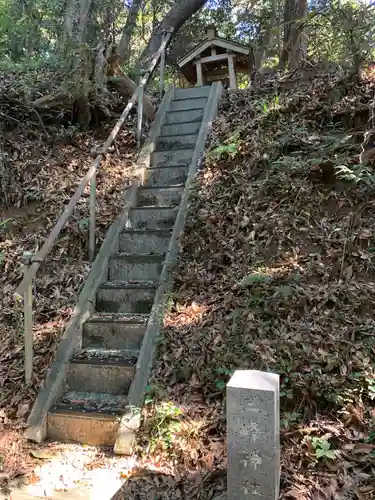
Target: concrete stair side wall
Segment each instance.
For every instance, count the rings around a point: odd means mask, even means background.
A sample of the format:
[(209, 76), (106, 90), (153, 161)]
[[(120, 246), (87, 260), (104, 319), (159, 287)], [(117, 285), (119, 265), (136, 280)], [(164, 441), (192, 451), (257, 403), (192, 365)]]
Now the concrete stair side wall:
[[(147, 384), (152, 366), (155, 347), (155, 340), (160, 333), (163, 326), (163, 319), (166, 309), (168, 297), (172, 289), (171, 273), (176, 263), (178, 256), (178, 241), (185, 224), (190, 190), (195, 176), (203, 156), (205, 143), (218, 109), (218, 105), (223, 89), (221, 83), (214, 83), (210, 89), (208, 99), (205, 104), (202, 121), (197, 138), (194, 150), (190, 159), (185, 187), (175, 219), (172, 233), (165, 258), (157, 290), (139, 355), (136, 365), (136, 372), (129, 391), (127, 409), (121, 419), (114, 448), (114, 452), (118, 454), (132, 454), (136, 433), (140, 425), (141, 412)], [(207, 92), (207, 87), (198, 91), (198, 100), (202, 100), (202, 91)], [(183, 92), (178, 92), (179, 100)], [(190, 89), (195, 93), (198, 89)], [(174, 161), (175, 157), (169, 161)], [(174, 101), (171, 106), (174, 107)]]

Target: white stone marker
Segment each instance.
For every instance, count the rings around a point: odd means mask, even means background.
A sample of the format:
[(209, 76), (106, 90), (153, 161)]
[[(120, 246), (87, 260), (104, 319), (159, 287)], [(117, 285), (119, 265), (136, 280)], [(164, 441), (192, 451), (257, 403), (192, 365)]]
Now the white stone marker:
[(279, 496), (280, 467), (279, 406), (279, 376), (275, 374), (252, 370), (237, 370), (231, 378), (227, 386), (227, 439), (228, 461), (228, 477), (227, 496), (228, 500), (277, 500)]

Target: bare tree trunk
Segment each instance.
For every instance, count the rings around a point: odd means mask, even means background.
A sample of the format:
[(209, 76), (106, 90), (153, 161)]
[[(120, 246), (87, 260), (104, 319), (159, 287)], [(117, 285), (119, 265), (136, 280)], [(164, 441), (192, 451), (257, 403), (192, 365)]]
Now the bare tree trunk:
[(307, 14), (307, 0), (286, 0), (284, 14), (284, 36), (283, 47), (280, 59), (280, 66), (284, 68), (288, 65), (295, 65), (302, 61), (307, 56), (307, 39), (303, 30), (303, 21)]
[(291, 24), (293, 16), (294, 0), (285, 0), (284, 9), (284, 16), (283, 20), (284, 24), (283, 47), (280, 56), (280, 67), (284, 68), (288, 65), (289, 59), (289, 46), (291, 38)]
[[(79, 122), (83, 130), (88, 127), (91, 117), (89, 98), (92, 87), (91, 76), (96, 59), (92, 55), (90, 49), (84, 46), (86, 39), (92, 0), (67, 0), (65, 7), (62, 44), (61, 48), (64, 55), (66, 71), (70, 79), (73, 75), (75, 89), (75, 93), (78, 97), (76, 101), (77, 114)], [(58, 94), (51, 97), (51, 102), (58, 98)], [(78, 51), (80, 55), (77, 57)]]
[(61, 42), (62, 42), (62, 47), (64, 53), (65, 51), (67, 42), (73, 38), (74, 13), (75, 9), (75, 0), (67, 0), (66, 6), (65, 8), (64, 17), (63, 34)]
[(359, 74), (360, 68), (364, 60), (361, 51), (360, 37), (358, 37), (358, 29), (360, 29), (361, 23), (365, 22), (364, 16), (365, 12), (364, 10), (358, 12), (356, 16), (354, 16), (353, 7), (349, 5), (347, 7), (341, 9), (342, 24), (347, 32), (348, 50), (352, 57), (353, 68), (354, 74)]
[(295, 17), (296, 21), (293, 27), (293, 33), (292, 56), (292, 64), (294, 65), (299, 63), (306, 58), (307, 54), (307, 38), (304, 32), (304, 23), (306, 22), (307, 10), (307, 0), (296, 0), (295, 7)]
[(137, 64), (139, 70), (140, 66), (143, 64), (157, 51), (161, 44), (164, 31), (171, 31), (173, 36), (187, 20), (188, 20), (202, 7), (203, 7), (207, 0), (181, 0), (176, 4), (174, 5), (166, 15), (158, 27), (154, 31), (147, 46), (143, 52)]
[(142, 5), (142, 0), (134, 0), (128, 14), (127, 20), (122, 32), (121, 39), (119, 43), (118, 52), (119, 57), (121, 62), (127, 61), (129, 59), (130, 47), (130, 43), (136, 24), (139, 11)]
[(80, 0), (80, 8), (79, 25), (79, 29), (78, 38), (80, 43), (84, 42), (86, 38), (86, 32), (92, 0)]
[(271, 45), (274, 32), (274, 28), (276, 24), (276, 0), (272, 0), (272, 7), (270, 19), (268, 24), (266, 28), (266, 31), (261, 41), (261, 45), (257, 54), (255, 64), (257, 72), (260, 70), (263, 64), (266, 55)]
[(90, 15), (90, 11), (92, 4), (92, 0), (67, 0), (65, 8), (64, 17), (63, 32), (62, 43), (65, 44), (70, 41), (72, 43), (78, 45), (84, 43), (86, 40), (86, 33)]

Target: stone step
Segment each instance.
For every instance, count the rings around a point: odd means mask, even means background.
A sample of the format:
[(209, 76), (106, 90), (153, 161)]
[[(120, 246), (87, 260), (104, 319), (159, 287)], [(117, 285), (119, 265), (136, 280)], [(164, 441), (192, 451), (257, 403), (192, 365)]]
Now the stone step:
[(148, 168), (145, 174), (144, 187), (164, 187), (179, 186), (184, 185), (187, 179), (189, 169), (189, 165), (174, 165), (176, 166), (156, 167)]
[(181, 134), (183, 135), (162, 136), (158, 137), (156, 141), (156, 148), (158, 151), (171, 150), (192, 149), (195, 148), (196, 143), (198, 134)]
[(165, 253), (167, 250), (172, 232), (170, 229), (164, 230), (163, 229), (147, 230), (142, 229), (138, 230), (126, 230), (120, 233), (119, 242), (119, 250), (125, 252), (131, 252), (140, 254), (143, 253)]
[(90, 348), (101, 349), (111, 349), (140, 350), (149, 317), (147, 314), (107, 314), (103, 313), (92, 315), (89, 320), (83, 324), (82, 345), (84, 349)]
[(77, 354), (70, 360), (67, 377), (67, 382), (69, 390), (78, 391), (108, 393), (118, 395), (125, 395), (128, 391), (135, 372), (135, 366), (138, 356), (138, 352), (134, 351), (120, 350), (86, 349)]
[(194, 148), (187, 148), (185, 149), (176, 150), (172, 150), (154, 151), (151, 155), (151, 167), (169, 166), (184, 165), (189, 165), (193, 156)]
[(146, 207), (137, 207), (132, 209), (130, 223), (132, 224), (132, 228), (139, 229), (169, 229), (173, 228), (179, 207), (172, 207), (168, 206), (164, 207), (154, 206), (148, 206)]
[(201, 121), (194, 121), (192, 122), (184, 123), (180, 123), (167, 125), (163, 125), (161, 131), (161, 137), (166, 136), (170, 136), (188, 134), (198, 134), (201, 126)]
[(138, 200), (137, 205), (140, 206), (174, 206), (179, 205), (183, 194), (184, 188), (183, 184), (182, 186), (161, 187), (157, 186), (151, 187), (143, 187), (139, 188), (138, 193)]
[(182, 99), (176, 99), (171, 102), (170, 106), (169, 111), (181, 111), (201, 109), (205, 109), (208, 99), (209, 98), (203, 97), (196, 97), (198, 98)]
[(141, 254), (143, 255), (124, 253), (113, 254), (110, 258), (109, 263), (108, 277), (109, 281), (125, 280), (158, 280), (161, 272), (164, 258), (164, 255), (156, 254)]
[(168, 111), (166, 114), (166, 124), (181, 124), (187, 122), (197, 122), (201, 123), (203, 118), (204, 113), (204, 109), (193, 109), (195, 110), (179, 111)]
[(127, 404), (127, 397), (93, 392), (81, 392), (69, 391), (60, 399), (48, 413), (47, 422), (47, 434), (50, 439), (57, 441), (67, 442), (71, 441), (93, 446), (110, 446), (114, 444), (119, 424), (119, 417), (123, 414)]
[(157, 286), (157, 282), (139, 281), (141, 282), (131, 281), (118, 281), (114, 282), (106, 282), (99, 287), (96, 298), (96, 311), (108, 313), (126, 313), (147, 314), (151, 311)]
[(175, 93), (174, 97), (179, 100), (182, 99), (188, 99), (200, 97), (204, 97), (208, 98), (209, 95), (211, 90), (211, 86), (202, 86), (198, 87), (184, 88), (175, 89)]

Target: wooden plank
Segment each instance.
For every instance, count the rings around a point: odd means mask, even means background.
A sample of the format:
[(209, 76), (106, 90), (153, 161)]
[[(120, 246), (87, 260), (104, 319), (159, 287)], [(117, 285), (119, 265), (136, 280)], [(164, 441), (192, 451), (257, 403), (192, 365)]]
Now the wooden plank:
[(90, 181), (90, 187), (89, 210), (89, 219), (90, 217), (89, 226), (89, 259), (91, 263), (95, 259), (96, 241), (96, 181), (96, 172)]
[[(160, 63), (160, 74), (159, 89), (159, 93), (161, 100), (163, 97), (164, 93), (164, 89), (165, 69), (165, 61), (166, 57), (165, 50), (163, 50), (161, 54)], [(163, 35), (163, 39), (164, 41), (165, 34), (164, 32)]]
[[(32, 284), (30, 281), (24, 295), (24, 350), (25, 380), (26, 384), (31, 383), (33, 374), (33, 313), (32, 309), (33, 301), (33, 293)], [(24, 268), (24, 273), (27, 273), (29, 267), (31, 262), (32, 256), (32, 252), (24, 252), (23, 256)]]
[(234, 67), (234, 58), (233, 54), (229, 54), (228, 56), (228, 60), (229, 80), (229, 88), (233, 90), (237, 88), (237, 82), (236, 75)]
[(143, 108), (143, 97), (144, 91), (143, 93), (144, 88), (140, 85), (139, 93), (139, 97), (137, 103), (138, 108), (137, 111), (137, 135), (136, 133), (137, 139), (137, 149), (140, 150), (142, 145), (142, 130)]
[(211, 63), (213, 62), (227, 60), (230, 54), (226, 53), (224, 54), (218, 54), (213, 56), (209, 56), (198, 59), (197, 62), (201, 63), (202, 64), (207, 63)]
[(203, 84), (203, 80), (202, 65), (199, 61), (197, 64), (196, 62), (197, 80), (197, 86), (202, 86)]
[(205, 77), (207, 82), (214, 82), (219, 81), (228, 80), (228, 73), (224, 73), (220, 75), (206, 75)]
[(74, 194), (55, 225), (46, 241), (39, 252), (35, 255), (33, 263), (20, 284), (15, 293), (17, 298), (21, 298), (26, 290), (27, 283), (33, 280), (40, 265), (44, 260), (50, 251), (55, 241), (71, 215), (77, 203), (81, 197), (87, 184), (95, 174), (97, 169), (96, 164), (100, 164), (101, 155), (96, 159), (94, 165), (89, 170), (77, 188)]

